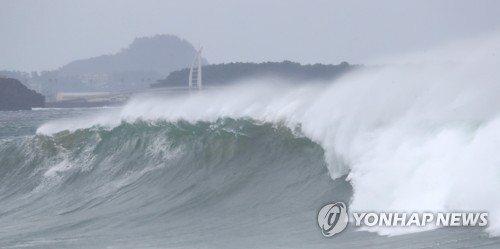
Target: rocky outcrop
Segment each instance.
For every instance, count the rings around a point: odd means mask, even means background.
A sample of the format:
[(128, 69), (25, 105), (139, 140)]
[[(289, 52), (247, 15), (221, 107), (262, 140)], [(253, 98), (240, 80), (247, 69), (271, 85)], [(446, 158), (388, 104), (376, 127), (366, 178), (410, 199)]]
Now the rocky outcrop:
[(34, 91), (29, 89), (25, 86), (19, 81), (15, 79), (9, 78), (0, 78), (0, 111), (11, 110), (30, 110), (34, 107), (44, 107), (45, 103), (45, 97), (42, 95)]

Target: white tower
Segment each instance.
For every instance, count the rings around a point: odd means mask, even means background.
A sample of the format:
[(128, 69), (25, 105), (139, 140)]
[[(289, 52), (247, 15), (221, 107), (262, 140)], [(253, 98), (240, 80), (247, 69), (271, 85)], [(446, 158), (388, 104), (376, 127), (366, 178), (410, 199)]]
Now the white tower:
[(201, 70), (202, 63), (202, 59), (201, 55), (202, 49), (201, 46), (193, 60), (190, 70), (189, 75), (189, 80), (188, 84), (190, 89), (197, 88), (200, 90), (202, 89), (202, 68)]

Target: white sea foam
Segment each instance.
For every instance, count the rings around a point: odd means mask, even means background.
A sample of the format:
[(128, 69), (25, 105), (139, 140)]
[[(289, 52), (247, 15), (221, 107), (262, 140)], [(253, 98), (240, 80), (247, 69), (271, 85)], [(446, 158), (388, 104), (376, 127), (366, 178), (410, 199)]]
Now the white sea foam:
[[(39, 133), (51, 134), (63, 130), (72, 130), (99, 125), (111, 128), (123, 121), (148, 120), (164, 120), (213, 121), (221, 117), (248, 118), (271, 122), (284, 122), (293, 126), (300, 124), (304, 134), (323, 146), (330, 173), (334, 178), (346, 173), (354, 189), (351, 210), (389, 211), (438, 211), (477, 210), (490, 212), (490, 231), (492, 235), (500, 235), (500, 200), (497, 193), (500, 188), (500, 134), (500, 69), (500, 36), (489, 36), (478, 39), (455, 43), (445, 47), (407, 56), (393, 58), (387, 66), (375, 67), (349, 74), (331, 83), (305, 83), (299, 86), (292, 86), (276, 80), (250, 80), (218, 91), (204, 92), (187, 96), (143, 97), (134, 98), (122, 108), (84, 119), (48, 123), (38, 129)], [(389, 235), (400, 234), (401, 230), (379, 230), (374, 231)]]

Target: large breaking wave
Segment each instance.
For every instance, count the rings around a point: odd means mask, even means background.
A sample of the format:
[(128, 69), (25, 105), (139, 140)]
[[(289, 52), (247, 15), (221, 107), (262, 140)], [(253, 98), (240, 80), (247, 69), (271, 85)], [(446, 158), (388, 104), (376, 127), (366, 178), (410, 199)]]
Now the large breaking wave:
[(114, 126), (121, 122), (168, 120), (204, 121), (213, 122), (222, 117), (230, 117), (235, 119), (250, 118), (264, 122), (281, 123), (293, 129), (297, 129), (325, 150), (325, 158), (330, 175), (334, 178), (346, 174), (354, 189), (351, 208), (361, 210), (400, 210), (415, 211), (486, 210), (490, 212), (490, 231), (495, 234), (500, 231), (500, 204), (496, 192), (500, 187), (500, 154), (496, 152), (500, 144), (500, 97), (500, 58), (498, 54), (499, 36), (490, 36), (483, 39), (457, 43), (436, 50), (404, 57), (397, 60), (412, 62), (368, 69), (348, 75), (335, 82), (312, 82), (298, 86), (291, 86), (277, 80), (258, 80), (216, 92), (207, 92), (186, 97), (139, 97), (131, 101), (118, 112), (80, 122), (46, 124), (39, 129), (39, 133), (50, 133), (55, 131), (95, 125)]
[[(369, 68), (350, 74), (334, 82), (309, 82), (300, 86), (287, 84), (276, 79), (265, 79), (249, 81), (228, 88), (182, 96), (137, 96), (121, 108), (78, 119), (53, 121), (40, 126), (35, 137), (9, 141), (0, 146), (0, 158), (10, 167), (2, 169), (2, 202), (11, 206), (1, 215), (21, 212), (28, 217), (40, 218), (38, 214), (69, 215), (63, 226), (55, 221), (46, 223), (48, 232), (70, 229), (80, 229), (82, 234), (95, 232), (94, 221), (103, 226), (127, 227), (131, 233), (147, 224), (156, 232), (187, 233), (194, 228), (210, 229), (195, 222), (212, 222), (221, 234), (259, 234), (267, 228), (277, 236), (283, 227), (291, 227), (301, 234), (309, 217), (295, 224), (284, 218), (288, 214), (314, 213), (317, 208), (331, 200), (350, 199), (350, 210), (391, 211), (436, 211), (477, 210), (489, 212), (490, 225), (487, 230), (491, 235), (500, 235), (500, 200), (497, 193), (500, 188), (500, 100), (500, 60), (498, 56), (498, 37), (488, 37), (480, 41), (468, 41), (426, 53), (404, 57), (413, 63)], [(391, 235), (409, 232), (404, 229), (379, 229), (375, 232)], [(233, 227), (233, 219), (247, 224), (245, 232), (240, 231), (241, 225)]]
[[(61, 132), (50, 136), (42, 135), (6, 141), (0, 145), (0, 158), (2, 162), (0, 194), (2, 224), (0, 244), (4, 247), (44, 247), (43, 240), (59, 238), (60, 242), (56, 240), (45, 242), (47, 247), (81, 247), (87, 244), (92, 248), (115, 246), (120, 248), (173, 247), (205, 247), (242, 246), (241, 241), (251, 241), (245, 244), (256, 246), (258, 240), (266, 246), (294, 243), (304, 246), (309, 243), (302, 236), (289, 240), (290, 233), (302, 233), (309, 230), (309, 235), (318, 235), (314, 218), (317, 207), (332, 199), (349, 200), (350, 186), (343, 181), (335, 183), (328, 176), (321, 146), (281, 125), (262, 123), (251, 120), (223, 118), (212, 122), (201, 122), (169, 121), (122, 123), (112, 129), (105, 129), (96, 127), (69, 132)], [(264, 234), (274, 234), (265, 240), (261, 240)]]

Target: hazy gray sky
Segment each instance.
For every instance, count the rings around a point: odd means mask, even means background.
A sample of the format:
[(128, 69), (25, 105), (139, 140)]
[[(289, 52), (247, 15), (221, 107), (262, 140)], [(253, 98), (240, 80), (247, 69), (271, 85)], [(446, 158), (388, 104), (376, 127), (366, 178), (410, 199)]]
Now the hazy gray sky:
[(463, 1), (453, 0), (414, 1), (392, 0), (367, 1), (275, 0), (222, 0), (210, 1), (178, 0), (0, 0), (0, 69), (35, 70), (55, 69), (73, 60), (116, 52), (130, 44), (135, 37), (163, 34), (174, 34), (191, 42), (196, 46), (203, 45), (205, 57), (212, 63), (239, 61), (279, 61), (287, 59), (304, 63), (337, 63), (344, 61), (359, 63), (390, 53), (398, 53), (427, 48), (450, 40), (492, 32), (500, 31), (500, 1), (492, 0)]

